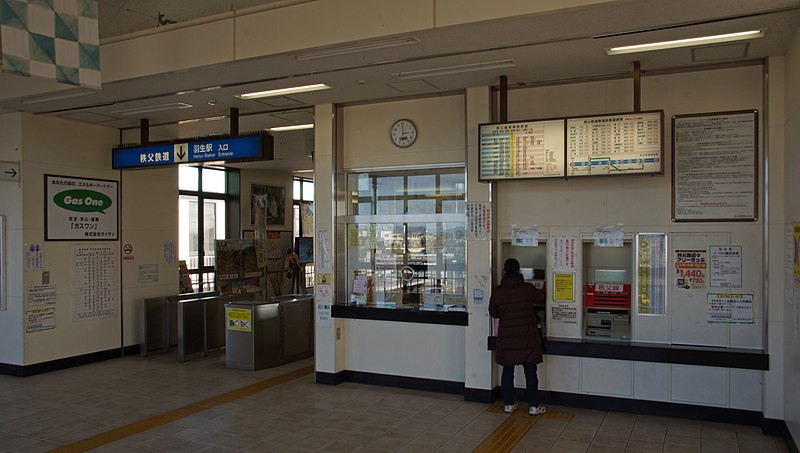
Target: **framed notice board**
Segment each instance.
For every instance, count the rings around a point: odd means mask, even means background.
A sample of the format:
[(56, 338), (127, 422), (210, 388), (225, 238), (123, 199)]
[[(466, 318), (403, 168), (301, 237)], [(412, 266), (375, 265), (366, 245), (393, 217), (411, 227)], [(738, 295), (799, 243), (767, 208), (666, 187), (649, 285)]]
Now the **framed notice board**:
[(479, 180), (483, 181), (513, 179), (526, 179), (560, 177), (564, 177), (564, 120), (560, 119), (483, 124), (479, 124)]
[(608, 175), (645, 174), (662, 174), (664, 166), (663, 161), (663, 110), (645, 112), (610, 114), (566, 119), (566, 177)]
[(672, 180), (672, 216), (674, 222), (713, 221), (753, 221), (757, 219), (758, 165), (758, 110), (679, 115), (673, 116), (672, 133), (673, 137)]

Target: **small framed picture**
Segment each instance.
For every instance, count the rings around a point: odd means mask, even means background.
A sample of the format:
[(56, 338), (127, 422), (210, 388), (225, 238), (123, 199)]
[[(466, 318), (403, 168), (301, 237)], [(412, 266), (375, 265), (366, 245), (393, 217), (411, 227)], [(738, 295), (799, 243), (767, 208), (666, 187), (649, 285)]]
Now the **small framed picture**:
[(254, 240), (255, 236), (255, 230), (243, 229), (242, 232), (242, 239), (247, 240)]
[(255, 225), (256, 219), (256, 213), (259, 207), (265, 212), (267, 225), (284, 225), (285, 221), (285, 208), (286, 204), (284, 187), (251, 184), (251, 224)]

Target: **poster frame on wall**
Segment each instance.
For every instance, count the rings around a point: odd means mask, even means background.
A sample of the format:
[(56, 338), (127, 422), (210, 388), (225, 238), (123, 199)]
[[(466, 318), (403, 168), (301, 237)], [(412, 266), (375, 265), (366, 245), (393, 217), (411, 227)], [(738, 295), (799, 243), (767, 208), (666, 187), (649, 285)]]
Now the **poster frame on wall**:
[[(45, 241), (119, 241), (119, 220), (120, 216), (119, 203), (119, 182), (114, 180), (58, 175), (44, 174), (44, 203)], [(106, 222), (86, 220), (71, 221), (58, 211), (66, 209), (55, 201), (55, 196), (67, 191), (88, 191), (97, 183), (103, 183), (106, 187), (99, 194), (109, 198), (111, 203), (110, 208), (102, 210), (75, 204), (75, 217), (96, 217), (98, 212), (105, 214), (107, 212), (114, 215)], [(89, 226), (93, 224), (97, 224), (97, 230), (90, 233), (98, 233), (94, 235), (83, 235), (70, 231), (74, 226), (64, 223), (74, 223)], [(65, 190), (52, 188), (51, 181), (61, 180)]]
[[(602, 114), (573, 116), (565, 118), (565, 154), (564, 161), (566, 178), (583, 178), (624, 176), (635, 175), (663, 175), (665, 166), (664, 123), (664, 110), (645, 110), (647, 111), (631, 112), (607, 113)], [(654, 116), (658, 116), (659, 140), (658, 160), (659, 166), (658, 170), (652, 171), (620, 171), (617, 173), (603, 173), (595, 175), (570, 174), (570, 140), (569, 136), (570, 126), (570, 122), (589, 119), (606, 120), (612, 125), (616, 122), (617, 118), (624, 117), (632, 117), (641, 115)], [(609, 165), (613, 165), (611, 162), (609, 159)]]
[[(533, 119), (515, 121), (484, 123), (478, 125), (479, 160), (478, 164), (479, 168), (479, 181), (485, 182), (503, 180), (545, 179), (564, 178), (565, 174), (565, 164), (564, 159), (565, 155), (565, 121), (562, 116), (561, 118), (555, 118)], [(547, 124), (554, 125), (559, 124), (558, 138), (556, 139), (560, 140), (561, 149), (557, 156), (559, 168), (557, 174), (548, 175), (544, 174), (540, 176), (532, 175), (518, 176), (520, 175), (506, 175), (484, 176), (485, 159), (484, 158), (485, 154), (491, 153), (491, 149), (487, 149), (484, 139), (484, 134), (491, 134), (494, 130), (506, 128), (511, 128), (508, 130), (529, 130), (530, 128), (539, 126), (543, 127)], [(508, 172), (513, 173), (510, 168)]]
[[(758, 220), (758, 200), (759, 166), (758, 158), (759, 144), (759, 110), (744, 110), (700, 113), (676, 115), (672, 116), (672, 175), (671, 188), (672, 220), (676, 222), (750, 222)], [(718, 122), (721, 117), (746, 114), (752, 115), (752, 151), (747, 153), (752, 157), (752, 179), (748, 184), (752, 189), (752, 193), (748, 194), (750, 199), (749, 208), (747, 213), (742, 212), (738, 214), (732, 209), (726, 209), (725, 212), (734, 212), (729, 217), (703, 213), (691, 214), (679, 213), (683, 200), (677, 188), (679, 179), (683, 173), (677, 164), (682, 147), (682, 142), (676, 139), (676, 122), (686, 119), (708, 120), (710, 125), (712, 121)], [(719, 158), (730, 158), (729, 148), (716, 153)], [(715, 202), (713, 197), (706, 197), (711, 207)], [(706, 184), (710, 177), (704, 175), (703, 179)]]

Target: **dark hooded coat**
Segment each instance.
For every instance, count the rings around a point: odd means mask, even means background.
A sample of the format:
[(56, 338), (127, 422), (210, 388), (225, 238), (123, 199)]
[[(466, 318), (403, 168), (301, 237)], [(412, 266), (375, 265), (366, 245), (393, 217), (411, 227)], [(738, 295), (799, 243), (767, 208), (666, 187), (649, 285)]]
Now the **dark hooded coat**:
[(541, 290), (535, 288), (532, 284), (525, 282), (521, 274), (517, 274), (509, 277), (505, 275), (498, 286), (493, 289), (489, 305), (489, 312), (492, 317), (499, 318), (499, 326), (495, 352), (495, 361), (502, 365), (516, 365), (526, 363), (538, 364), (542, 362), (543, 350), (542, 340), (538, 327), (538, 321), (534, 311), (534, 302), (542, 301), (544, 297)]

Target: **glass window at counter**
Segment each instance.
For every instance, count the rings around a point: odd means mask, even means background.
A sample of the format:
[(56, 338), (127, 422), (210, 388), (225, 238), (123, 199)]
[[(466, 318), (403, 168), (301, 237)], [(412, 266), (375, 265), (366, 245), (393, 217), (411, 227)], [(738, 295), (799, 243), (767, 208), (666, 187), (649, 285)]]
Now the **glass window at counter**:
[(349, 213), (347, 228), (347, 252), (348, 298), (346, 302), (388, 307), (443, 307), (465, 303), (465, 262), (464, 223), (465, 177), (463, 168), (417, 171), (361, 173), (348, 175)]

